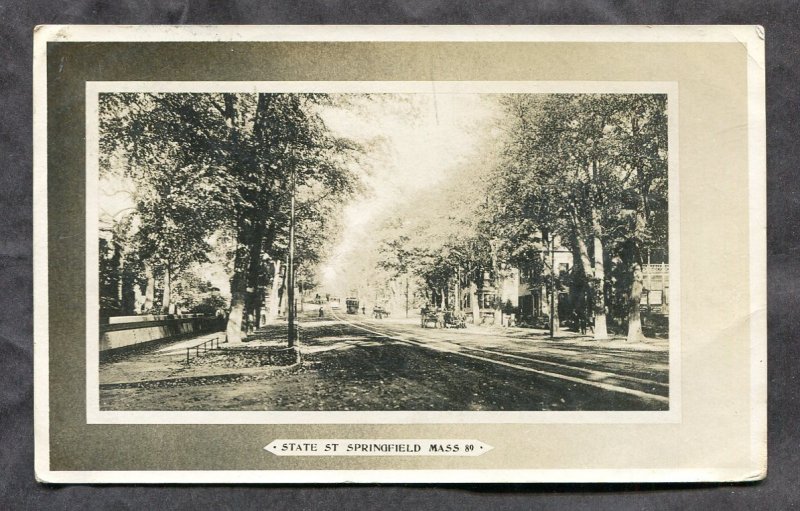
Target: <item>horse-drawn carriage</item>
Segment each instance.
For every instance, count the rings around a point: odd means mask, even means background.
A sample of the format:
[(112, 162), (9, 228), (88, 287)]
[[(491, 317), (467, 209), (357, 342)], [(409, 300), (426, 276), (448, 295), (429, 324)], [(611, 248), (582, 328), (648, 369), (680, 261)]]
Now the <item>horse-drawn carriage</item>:
[(449, 310), (444, 311), (440, 310), (423, 309), (421, 317), (421, 324), (422, 328), (428, 328), (432, 325), (433, 328), (466, 328), (466, 318), (463, 313)]
[(389, 316), (389, 311), (384, 308), (385, 307), (380, 306), (376, 306), (374, 307), (373, 308), (373, 317), (376, 319), (382, 319), (387, 316)]
[(433, 328), (438, 328), (443, 325), (444, 321), (443, 314), (434, 310), (430, 310), (424, 309), (421, 313), (421, 328), (428, 328), (431, 323)]

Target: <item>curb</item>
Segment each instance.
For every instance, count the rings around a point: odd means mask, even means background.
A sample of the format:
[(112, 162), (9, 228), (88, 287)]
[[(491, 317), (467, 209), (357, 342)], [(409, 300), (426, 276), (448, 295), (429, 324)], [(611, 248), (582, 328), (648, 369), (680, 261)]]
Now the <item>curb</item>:
[(189, 386), (210, 385), (235, 381), (244, 381), (257, 380), (275, 374), (279, 374), (295, 370), (301, 366), (302, 360), (296, 362), (287, 366), (274, 366), (270, 369), (258, 372), (246, 373), (227, 373), (198, 376), (194, 376), (153, 380), (144, 380), (136, 382), (121, 382), (101, 384), (99, 386), (100, 390), (111, 390), (131, 388), (161, 388), (179, 386)]

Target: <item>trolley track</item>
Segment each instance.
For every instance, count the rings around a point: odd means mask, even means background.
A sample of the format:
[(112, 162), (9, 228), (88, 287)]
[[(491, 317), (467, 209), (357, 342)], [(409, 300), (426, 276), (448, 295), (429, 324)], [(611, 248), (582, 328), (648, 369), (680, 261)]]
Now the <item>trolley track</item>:
[[(641, 375), (645, 372), (631, 368), (626, 371), (614, 371), (598, 363), (576, 365), (565, 361), (564, 357), (552, 356), (548, 359), (473, 346), (447, 338), (429, 338), (422, 340), (407, 331), (385, 325), (379, 326), (363, 321), (342, 317), (335, 313), (334, 317), (358, 329), (380, 336), (389, 338), (406, 344), (476, 360), (530, 373), (534, 373), (545, 377), (598, 388), (607, 391), (628, 394), (650, 401), (668, 403), (669, 390), (665, 371), (662, 378), (656, 379), (647, 374), (648, 378)], [(632, 358), (625, 350), (607, 350), (622, 357)]]

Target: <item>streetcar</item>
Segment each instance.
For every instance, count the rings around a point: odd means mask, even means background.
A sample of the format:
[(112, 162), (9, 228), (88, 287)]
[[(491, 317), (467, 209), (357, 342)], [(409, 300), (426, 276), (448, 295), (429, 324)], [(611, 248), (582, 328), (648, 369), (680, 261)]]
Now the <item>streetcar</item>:
[(352, 297), (346, 299), (346, 310), (348, 314), (358, 314), (359, 310), (359, 299)]

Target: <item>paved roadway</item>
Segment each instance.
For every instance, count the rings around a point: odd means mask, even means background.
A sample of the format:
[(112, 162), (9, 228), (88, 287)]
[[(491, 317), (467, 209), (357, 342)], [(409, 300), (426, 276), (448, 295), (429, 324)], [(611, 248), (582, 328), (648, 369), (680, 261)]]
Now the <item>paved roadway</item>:
[[(303, 365), (293, 372), (279, 371), (254, 381), (246, 379), (193, 386), (101, 390), (101, 408), (123, 410), (220, 410), (349, 411), (536, 411), (555, 410), (584, 411), (595, 410), (636, 411), (668, 409), (668, 354), (665, 341), (634, 345), (622, 341), (600, 342), (573, 337), (551, 340), (530, 330), (475, 327), (460, 330), (422, 329), (417, 321), (393, 318), (382, 320), (327, 310), (323, 319), (306, 312), (300, 322)], [(155, 370), (171, 357), (151, 353), (103, 367), (107, 374), (143, 374), (144, 369)], [(274, 339), (285, 338), (285, 324), (272, 325), (266, 333)], [(170, 364), (178, 366), (179, 350)]]
[[(431, 403), (416, 402), (420, 409), (551, 410), (662, 410), (668, 408), (668, 352), (663, 341), (660, 348), (651, 344), (628, 345), (623, 342), (598, 342), (584, 338), (570, 337), (553, 340), (520, 329), (470, 328), (463, 330), (421, 328), (417, 321), (381, 320), (331, 311), (338, 323), (338, 338), (356, 337), (362, 341), (353, 340), (363, 364), (383, 373), (383, 381), (417, 379), (430, 388), (422, 395), (437, 395), (440, 399)], [(306, 349), (312, 351), (318, 340), (308, 339)]]

